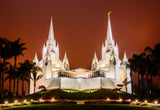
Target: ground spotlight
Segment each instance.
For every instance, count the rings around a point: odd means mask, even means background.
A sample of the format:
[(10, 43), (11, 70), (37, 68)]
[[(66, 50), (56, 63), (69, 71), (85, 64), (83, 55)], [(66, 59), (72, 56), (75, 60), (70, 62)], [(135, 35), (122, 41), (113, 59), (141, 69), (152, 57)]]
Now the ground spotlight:
[(5, 101), (5, 104), (8, 104), (8, 101)]
[(43, 100), (44, 99), (39, 99), (39, 102), (42, 102)]
[(19, 101), (15, 100), (14, 103), (17, 103)]
[(56, 100), (53, 98), (52, 97), (51, 102), (54, 102)]
[(107, 98), (107, 101), (110, 101), (110, 98)]
[(156, 101), (154, 101), (154, 104), (158, 104), (158, 102)]
[(148, 103), (147, 99), (146, 101), (145, 99), (144, 103)]
[(121, 102), (122, 100), (120, 97), (119, 101)]
[(25, 98), (23, 102), (26, 103), (27, 101)]

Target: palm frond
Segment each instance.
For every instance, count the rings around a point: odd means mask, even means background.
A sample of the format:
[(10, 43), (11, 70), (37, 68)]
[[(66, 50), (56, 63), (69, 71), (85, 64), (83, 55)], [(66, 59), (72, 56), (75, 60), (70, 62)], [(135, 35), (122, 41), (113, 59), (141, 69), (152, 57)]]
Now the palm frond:
[(38, 75), (38, 77), (36, 78), (36, 82), (37, 81), (43, 77), (43, 75)]

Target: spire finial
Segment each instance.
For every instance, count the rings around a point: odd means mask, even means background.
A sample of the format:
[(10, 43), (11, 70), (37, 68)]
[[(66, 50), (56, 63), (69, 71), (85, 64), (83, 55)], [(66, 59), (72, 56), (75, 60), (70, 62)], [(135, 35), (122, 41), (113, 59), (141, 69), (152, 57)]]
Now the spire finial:
[(95, 50), (94, 57), (97, 57), (96, 52)]
[(108, 18), (110, 18), (111, 11), (109, 11), (108, 14)]
[(98, 58), (97, 57), (96, 52), (95, 50), (94, 57), (92, 63), (98, 62)]
[(33, 60), (34, 63), (38, 64), (38, 61), (37, 52), (35, 52), (35, 56)]
[(123, 62), (127, 62), (128, 61), (126, 53), (126, 51), (124, 51), (124, 53)]
[(51, 17), (50, 26), (48, 39), (50, 41), (54, 41), (54, 33), (53, 26), (52, 15)]
[(112, 38), (113, 40), (112, 36), (112, 32), (111, 28), (110, 17), (111, 12), (112, 11), (108, 12), (108, 21), (107, 34), (107, 42), (112, 42)]
[(64, 62), (68, 63), (68, 60), (67, 55), (65, 50), (64, 60), (63, 58), (63, 64)]

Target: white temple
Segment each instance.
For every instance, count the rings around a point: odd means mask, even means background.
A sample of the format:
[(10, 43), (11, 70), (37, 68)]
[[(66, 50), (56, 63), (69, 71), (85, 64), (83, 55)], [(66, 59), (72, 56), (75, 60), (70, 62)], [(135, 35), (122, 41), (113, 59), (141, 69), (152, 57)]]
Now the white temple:
[[(60, 60), (59, 55), (59, 46), (56, 42), (54, 36), (53, 26), (52, 19), (51, 20), (48, 39), (46, 43), (43, 46), (42, 59), (39, 61), (36, 53), (33, 62), (42, 69), (42, 72), (39, 72), (38, 75), (42, 73), (43, 77), (37, 81), (36, 86), (36, 92), (40, 91), (41, 90), (37, 88), (42, 85), (44, 86), (48, 89), (70, 89), (82, 91), (82, 90), (97, 89), (116, 89), (118, 84), (123, 84), (123, 81), (127, 78), (128, 82), (129, 81), (131, 80), (130, 73), (130, 68), (126, 65), (128, 64), (128, 60), (125, 52), (124, 55), (122, 62), (119, 58), (118, 44), (115, 45), (115, 43), (113, 39), (110, 20), (110, 14), (108, 14), (108, 23), (107, 34), (105, 42), (105, 44), (102, 44), (102, 57), (99, 61), (95, 53), (91, 66), (91, 70), (80, 68), (72, 70), (70, 70), (69, 62), (66, 53), (65, 53), (63, 61)], [(34, 92), (34, 85), (33, 80), (30, 80), (30, 94)], [(128, 92), (129, 93), (131, 93), (131, 84), (130, 82), (127, 86)], [(125, 91), (125, 87), (123, 87), (121, 91)], [(32, 75), (31, 73), (31, 77), (33, 77)]]

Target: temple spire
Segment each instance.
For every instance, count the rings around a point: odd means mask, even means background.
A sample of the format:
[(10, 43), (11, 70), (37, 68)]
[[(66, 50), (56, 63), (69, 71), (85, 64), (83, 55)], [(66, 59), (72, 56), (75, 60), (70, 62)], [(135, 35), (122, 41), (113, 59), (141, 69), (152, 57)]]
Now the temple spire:
[(92, 63), (98, 62), (98, 59), (95, 51), (94, 57)]
[(54, 33), (53, 28), (52, 15), (51, 18), (49, 33), (48, 40), (50, 41), (54, 41)]
[(108, 42), (112, 41), (112, 33), (110, 20), (110, 16), (111, 12), (108, 12), (108, 21), (107, 34), (107, 40)]
[(123, 62), (127, 62), (128, 60), (127, 55), (126, 57), (126, 52), (124, 52)]
[(33, 64), (34, 63), (38, 64), (38, 60), (37, 53), (36, 51), (35, 56), (33, 60)]
[(68, 59), (65, 51), (64, 60), (63, 58), (63, 63), (67, 62), (65, 63), (70, 64), (68, 63)]

